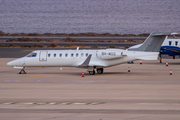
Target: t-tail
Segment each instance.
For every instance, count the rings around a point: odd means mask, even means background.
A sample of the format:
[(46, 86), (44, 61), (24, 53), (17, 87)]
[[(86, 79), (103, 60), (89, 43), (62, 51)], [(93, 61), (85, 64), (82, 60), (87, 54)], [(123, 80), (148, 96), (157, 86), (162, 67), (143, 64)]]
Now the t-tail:
[(168, 35), (171, 35), (171, 33), (167, 33), (153, 32), (155, 33), (151, 33), (147, 38), (141, 45), (137, 45), (129, 48), (128, 51), (137, 51), (152, 52), (159, 52), (161, 46), (165, 39)]

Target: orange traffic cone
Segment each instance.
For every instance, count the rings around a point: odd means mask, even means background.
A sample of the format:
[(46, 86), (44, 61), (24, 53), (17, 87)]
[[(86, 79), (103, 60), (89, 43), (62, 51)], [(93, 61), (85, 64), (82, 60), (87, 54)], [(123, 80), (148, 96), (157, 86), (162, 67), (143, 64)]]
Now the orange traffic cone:
[(128, 67), (128, 72), (130, 72), (130, 67)]
[(82, 72), (82, 77), (84, 77), (84, 72)]
[(142, 64), (142, 60), (140, 60), (140, 64)]
[(170, 75), (172, 75), (172, 70), (170, 70)]
[(168, 66), (168, 61), (166, 61), (166, 66)]

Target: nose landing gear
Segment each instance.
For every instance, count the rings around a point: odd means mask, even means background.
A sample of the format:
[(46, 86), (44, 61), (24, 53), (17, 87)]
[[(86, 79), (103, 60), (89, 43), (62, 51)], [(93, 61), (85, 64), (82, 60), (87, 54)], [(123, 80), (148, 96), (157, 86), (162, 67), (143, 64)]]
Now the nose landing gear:
[(25, 68), (21, 69), (22, 70), (18, 73), (21, 74), (27, 74), (24, 69)]

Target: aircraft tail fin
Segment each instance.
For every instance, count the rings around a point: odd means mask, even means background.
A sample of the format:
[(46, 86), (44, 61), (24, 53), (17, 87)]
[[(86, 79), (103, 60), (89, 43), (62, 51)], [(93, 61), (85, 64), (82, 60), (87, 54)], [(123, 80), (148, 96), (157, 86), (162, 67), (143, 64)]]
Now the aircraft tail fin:
[(157, 52), (161, 49), (160, 48), (166, 37), (167, 36), (172, 34), (170, 33), (159, 33), (159, 32), (157, 33), (153, 32), (155, 33), (151, 33), (147, 38), (142, 44), (143, 45), (136, 47), (138, 48), (129, 48), (128, 51), (140, 51), (153, 52)]

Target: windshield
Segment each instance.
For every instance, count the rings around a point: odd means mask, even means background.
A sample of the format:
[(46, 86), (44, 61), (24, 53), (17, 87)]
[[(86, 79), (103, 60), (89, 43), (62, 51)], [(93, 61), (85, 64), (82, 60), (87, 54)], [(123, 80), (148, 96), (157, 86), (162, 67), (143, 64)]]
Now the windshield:
[(31, 53), (26, 56), (28, 57), (36, 57), (37, 55), (37, 53)]

